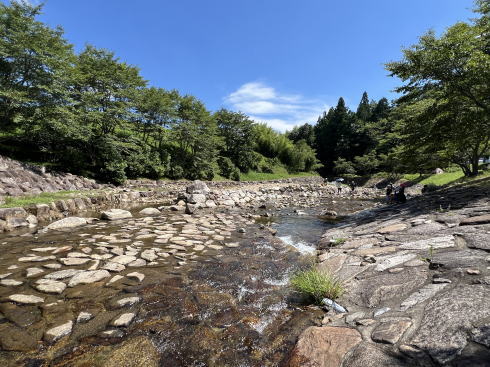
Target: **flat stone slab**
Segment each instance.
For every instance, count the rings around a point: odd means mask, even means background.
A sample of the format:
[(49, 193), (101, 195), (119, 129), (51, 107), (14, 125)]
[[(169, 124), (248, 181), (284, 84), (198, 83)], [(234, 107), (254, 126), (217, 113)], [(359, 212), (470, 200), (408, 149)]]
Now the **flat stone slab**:
[(46, 229), (51, 230), (56, 230), (63, 229), (72, 228), (84, 225), (88, 223), (87, 219), (86, 218), (76, 217), (67, 217), (49, 224), (46, 228)]
[(118, 327), (124, 326), (128, 326), (133, 320), (136, 315), (134, 314), (136, 313), (125, 313), (115, 318), (111, 323), (111, 325)]
[(132, 214), (129, 211), (121, 209), (109, 209), (111, 210), (103, 211), (101, 214), (101, 218), (105, 220), (116, 220), (123, 219), (132, 218)]
[(79, 273), (83, 271), (82, 270), (72, 269), (64, 269), (66, 270), (62, 270), (51, 273), (44, 276), (45, 279), (49, 279), (58, 280), (63, 279), (70, 278)]
[(88, 284), (96, 282), (108, 277), (110, 277), (110, 273), (106, 270), (96, 270), (94, 271), (83, 271), (77, 274), (71, 278), (68, 284), (68, 287), (72, 287), (76, 286), (80, 284)]
[(450, 248), (455, 246), (455, 240), (454, 236), (450, 235), (451, 236), (433, 237), (435, 238), (426, 239), (405, 243), (399, 246), (400, 249), (411, 250), (429, 250), (430, 248), (437, 249), (446, 248)]
[(423, 302), (432, 297), (445, 288), (449, 284), (445, 283), (440, 284), (429, 284), (419, 289), (402, 302), (400, 309), (404, 311), (418, 304), (419, 303)]
[(126, 265), (136, 260), (137, 259), (135, 256), (125, 255), (120, 255), (111, 259), (111, 262), (116, 263), (123, 265)]
[(460, 236), (465, 240), (465, 241), (468, 247), (470, 248), (479, 249), (487, 251), (490, 251), (490, 233), (467, 233)]
[(461, 220), (460, 225), (477, 225), (490, 223), (490, 214), (485, 215), (477, 216), (466, 218)]
[(82, 258), (74, 257), (72, 258), (62, 258), (58, 259), (58, 261), (67, 266), (73, 266), (82, 265), (90, 261), (92, 259), (88, 258)]
[(124, 265), (114, 262), (108, 262), (102, 266), (102, 269), (107, 270), (113, 272), (120, 272), (124, 270), (125, 270), (126, 267)]
[(374, 330), (371, 335), (372, 340), (376, 342), (390, 344), (396, 344), (403, 335), (408, 328), (412, 325), (412, 321), (409, 319), (401, 319), (397, 320), (382, 321)]
[(38, 291), (46, 293), (61, 294), (66, 288), (66, 284), (63, 282), (58, 281), (49, 279), (39, 279), (34, 286)]
[(361, 334), (356, 330), (352, 328), (338, 327), (312, 327), (307, 328), (300, 336), (287, 365), (289, 367), (336, 367), (340, 366), (346, 354), (359, 344), (362, 340)]
[(377, 230), (378, 233), (383, 234), (401, 231), (407, 229), (407, 224), (401, 223), (396, 223), (398, 224), (394, 224), (387, 226), (383, 227)]
[(446, 364), (459, 355), (468, 343), (468, 334), (476, 329), (475, 325), (482, 325), (487, 322), (490, 315), (490, 287), (483, 285), (466, 285), (462, 284), (446, 292), (440, 293), (426, 305), (423, 317), (419, 328), (410, 342), (410, 344), (422, 349), (440, 364)]
[(20, 294), (15, 294), (10, 296), (9, 295), (8, 299), (14, 302), (24, 304), (33, 304), (44, 303), (44, 298), (38, 297), (39, 296)]
[(71, 333), (73, 326), (73, 321), (68, 321), (66, 323), (50, 329), (45, 332), (44, 337), (46, 341), (51, 343)]
[(381, 258), (379, 258), (379, 263), (377, 264), (375, 269), (380, 272), (385, 270), (399, 265), (404, 263), (417, 257), (417, 254), (411, 253), (400, 252), (400, 253), (392, 255), (385, 256)]

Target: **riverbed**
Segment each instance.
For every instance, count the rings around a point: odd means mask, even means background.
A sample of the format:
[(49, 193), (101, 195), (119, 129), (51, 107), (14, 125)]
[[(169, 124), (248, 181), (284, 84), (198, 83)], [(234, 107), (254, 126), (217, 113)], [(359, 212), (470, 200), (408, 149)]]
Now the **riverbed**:
[[(145, 216), (138, 214), (141, 208), (132, 208), (133, 218), (112, 222), (98, 221), (75, 230), (12, 234), (1, 238), (0, 274), (2, 285), (0, 289), (2, 319), (0, 325), (1, 365), (39, 366), (44, 365), (88, 366), (129, 365), (139, 359), (146, 362), (140, 365), (181, 366), (277, 366), (286, 360), (299, 334), (305, 327), (319, 323), (323, 314), (321, 310), (309, 306), (287, 286), (289, 277), (297, 270), (311, 265), (315, 260), (315, 244), (325, 230), (334, 226), (345, 216), (374, 205), (366, 200), (320, 200), (316, 207), (245, 211), (240, 209), (206, 210), (190, 215), (165, 210), (158, 216)], [(320, 216), (325, 209), (338, 211), (338, 218)], [(13, 295), (33, 296), (30, 300), (11, 299)]]

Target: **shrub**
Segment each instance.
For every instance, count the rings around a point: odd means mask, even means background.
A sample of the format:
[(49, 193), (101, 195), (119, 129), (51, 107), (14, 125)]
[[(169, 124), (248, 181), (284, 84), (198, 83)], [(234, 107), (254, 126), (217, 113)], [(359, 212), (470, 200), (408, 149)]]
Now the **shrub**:
[(239, 171), (238, 167), (235, 167), (231, 173), (230, 175), (230, 179), (234, 181), (240, 181), (240, 169)]
[(315, 268), (311, 268), (311, 269), (298, 272), (291, 278), (290, 283), (295, 290), (313, 299), (315, 303), (320, 304), (323, 298), (335, 299), (342, 295), (344, 291), (344, 288), (341, 281), (334, 276), (326, 272), (323, 272)]
[(220, 175), (226, 178), (231, 178), (231, 176), (236, 168), (232, 161), (228, 157), (224, 157), (220, 156), (217, 161), (218, 166)]

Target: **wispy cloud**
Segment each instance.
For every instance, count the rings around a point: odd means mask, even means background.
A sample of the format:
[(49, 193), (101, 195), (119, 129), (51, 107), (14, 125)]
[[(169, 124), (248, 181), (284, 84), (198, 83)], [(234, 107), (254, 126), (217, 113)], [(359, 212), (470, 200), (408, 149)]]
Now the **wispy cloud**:
[(322, 112), (328, 109), (328, 105), (316, 98), (312, 99), (299, 94), (287, 94), (279, 92), (274, 88), (262, 82), (249, 82), (241, 86), (235, 91), (224, 98), (225, 104), (231, 109), (245, 113), (258, 122), (264, 122), (275, 129), (281, 131), (290, 130), (294, 127), (306, 123), (314, 123)]

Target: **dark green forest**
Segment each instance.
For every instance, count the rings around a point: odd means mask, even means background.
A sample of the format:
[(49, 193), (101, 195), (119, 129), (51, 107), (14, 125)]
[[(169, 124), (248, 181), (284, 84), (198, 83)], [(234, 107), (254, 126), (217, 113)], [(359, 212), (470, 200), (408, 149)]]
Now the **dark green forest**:
[(142, 77), (138, 68), (118, 59), (113, 52), (88, 45), (78, 55), (65, 38), (61, 28), (53, 29), (36, 19), (43, 7), (14, 2), (10, 5), (0, 4), (0, 154), (117, 184), (129, 178), (212, 179), (219, 176), (239, 181), (241, 171), (273, 172), (274, 167), (283, 166), (289, 173), (319, 171), (323, 176), (366, 175), (378, 172), (426, 172), (438, 167), (457, 165), (469, 176), (478, 174), (478, 160), (490, 152), (490, 6), (487, 0), (475, 1), (475, 18), (467, 23), (456, 23), (439, 37), (431, 31), (420, 37), (419, 44), (403, 50), (401, 60), (385, 64), (388, 73), (403, 83), (397, 90), (400, 97), (392, 102), (384, 98), (371, 101), (365, 91), (356, 111), (351, 111), (341, 97), (335, 107), (323, 113), (316, 123), (307, 123), (283, 135), (241, 113), (223, 109), (213, 112), (192, 95), (181, 95), (178, 91), (152, 87)]

